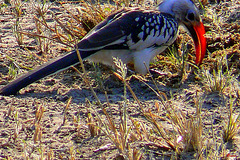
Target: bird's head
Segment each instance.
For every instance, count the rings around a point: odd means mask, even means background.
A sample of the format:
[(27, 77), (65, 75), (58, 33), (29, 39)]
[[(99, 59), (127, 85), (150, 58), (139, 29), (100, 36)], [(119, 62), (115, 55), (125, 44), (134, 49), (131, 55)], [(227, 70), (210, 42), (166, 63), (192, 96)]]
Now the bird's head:
[(204, 37), (205, 31), (203, 23), (202, 23), (200, 15), (198, 10), (194, 3), (190, 0), (163, 0), (158, 6), (158, 10), (161, 12), (171, 14), (177, 20), (179, 24), (183, 24), (189, 31), (193, 39), (195, 45), (196, 53), (196, 63), (197, 65), (201, 64), (206, 52), (206, 38)]

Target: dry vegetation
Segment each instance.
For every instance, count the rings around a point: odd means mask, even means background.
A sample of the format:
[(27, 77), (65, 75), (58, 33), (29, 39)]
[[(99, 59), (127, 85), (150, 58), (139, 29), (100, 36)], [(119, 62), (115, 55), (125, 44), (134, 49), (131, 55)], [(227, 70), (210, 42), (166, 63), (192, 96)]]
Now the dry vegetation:
[[(88, 62), (59, 74), (48, 77), (21, 90), (20, 94), (16, 96), (0, 96), (0, 159), (7, 159), (129, 159), (133, 160), (144, 159), (240, 159), (240, 140), (239, 133), (240, 123), (239, 100), (240, 90), (239, 86), (240, 26), (240, 4), (239, 0), (203, 1), (196, 3), (201, 10), (204, 23), (207, 31), (208, 51), (203, 63), (199, 68), (193, 64), (194, 50), (191, 38), (183, 30), (175, 43), (164, 53), (158, 56), (150, 67), (160, 72), (143, 76), (128, 72), (127, 67), (115, 58), (116, 70), (114, 71), (105, 66)], [(117, 1), (113, 3), (106, 2), (76, 1), (53, 2), (37, 1), (6, 0), (0, 2), (0, 85), (5, 85), (17, 76), (39, 65), (72, 49), (77, 42), (93, 27), (111, 13), (123, 6), (137, 6), (149, 8), (156, 4), (150, 1), (144, 5), (143, 1)]]

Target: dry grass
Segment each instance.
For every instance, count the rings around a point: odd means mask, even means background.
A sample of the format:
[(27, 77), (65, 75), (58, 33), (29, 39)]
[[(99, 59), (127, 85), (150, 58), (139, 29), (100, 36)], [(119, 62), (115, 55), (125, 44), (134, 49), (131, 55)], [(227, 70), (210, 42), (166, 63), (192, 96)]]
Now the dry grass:
[[(239, 122), (239, 84), (238, 80), (239, 70), (239, 42), (240, 38), (239, 31), (240, 26), (239, 21), (229, 22), (233, 16), (235, 7), (239, 6), (239, 2), (221, 2), (221, 4), (208, 4), (205, 0), (200, 5), (204, 7), (203, 20), (206, 26), (208, 43), (208, 54), (200, 69), (191, 63), (194, 52), (193, 45), (188, 35), (184, 32), (166, 54), (157, 57), (157, 61), (150, 67), (160, 69), (162, 74), (142, 76), (132, 73), (128, 75), (126, 65), (119, 60), (115, 59), (116, 68), (112, 71), (101, 71), (100, 75), (95, 75), (96, 71), (105, 69), (105, 67), (98, 64), (84, 63), (79, 55), (81, 64), (68, 71), (73, 73), (66, 73), (51, 77), (34, 84), (25, 89), (25, 94), (12, 97), (0, 96), (1, 103), (0, 122), (0, 158), (5, 159), (129, 159), (133, 160), (146, 159), (227, 159), (240, 157)], [(1, 5), (1, 13), (6, 13), (14, 18), (11, 30), (16, 45), (4, 50), (4, 39), (0, 41), (3, 47), (1, 51), (0, 66), (0, 83), (5, 84), (9, 79), (14, 79), (21, 70), (30, 70), (35, 65), (43, 63), (61, 51), (63, 52), (73, 49), (76, 43), (97, 24), (111, 13), (123, 6), (133, 6), (150, 7), (155, 3), (145, 6), (143, 1), (116, 1), (115, 4), (86, 1), (72, 2), (57, 2), (53, 3), (45, 2), (24, 2), (15, 0), (10, 2), (11, 6)], [(27, 23), (23, 23), (28, 15), (34, 27), (26, 27)], [(20, 48), (23, 54), (14, 54), (12, 48), (19, 52)], [(228, 5), (233, 11), (228, 13)], [(26, 7), (33, 6), (31, 10)], [(9, 21), (4, 19), (4, 23)], [(12, 12), (9, 11), (12, 6)]]

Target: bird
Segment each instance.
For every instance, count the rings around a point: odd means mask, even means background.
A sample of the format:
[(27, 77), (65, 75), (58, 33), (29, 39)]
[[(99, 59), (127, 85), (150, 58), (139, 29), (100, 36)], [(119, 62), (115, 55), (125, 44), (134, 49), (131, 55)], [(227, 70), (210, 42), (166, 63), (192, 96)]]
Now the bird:
[(4, 95), (6, 96), (18, 94), (21, 89), (34, 82), (45, 77), (66, 69), (79, 63), (78, 52), (83, 60), (89, 60), (95, 62), (99, 62), (110, 66), (114, 66), (113, 57), (119, 58), (124, 64), (133, 63), (134, 65), (134, 69), (137, 73), (146, 74), (148, 71), (150, 63), (155, 56), (161, 53), (176, 40), (181, 24), (189, 31), (195, 45), (196, 59), (195, 61), (196, 65), (200, 65), (204, 58), (206, 51), (207, 44), (205, 36), (205, 29), (198, 9), (192, 0), (164, 0), (154, 9), (128, 8), (121, 9), (110, 15), (104, 20), (97, 25), (76, 44), (75, 49), (67, 53), (63, 56), (52, 60), (32, 70), (9, 83), (0, 89), (0, 95)]

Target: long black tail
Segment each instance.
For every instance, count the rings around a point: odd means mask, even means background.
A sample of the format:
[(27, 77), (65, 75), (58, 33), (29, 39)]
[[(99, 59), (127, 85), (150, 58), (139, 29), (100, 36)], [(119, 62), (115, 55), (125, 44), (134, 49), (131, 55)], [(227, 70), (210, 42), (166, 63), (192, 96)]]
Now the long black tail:
[[(0, 90), (0, 95), (13, 95), (17, 94), (19, 90), (36, 81), (40, 79), (68, 68), (75, 64), (79, 63), (79, 59), (77, 55), (77, 53), (75, 50), (66, 55), (53, 60), (46, 63), (18, 78), (14, 80), (2, 88)], [(84, 59), (93, 53), (82, 52), (81, 55), (82, 59)]]

